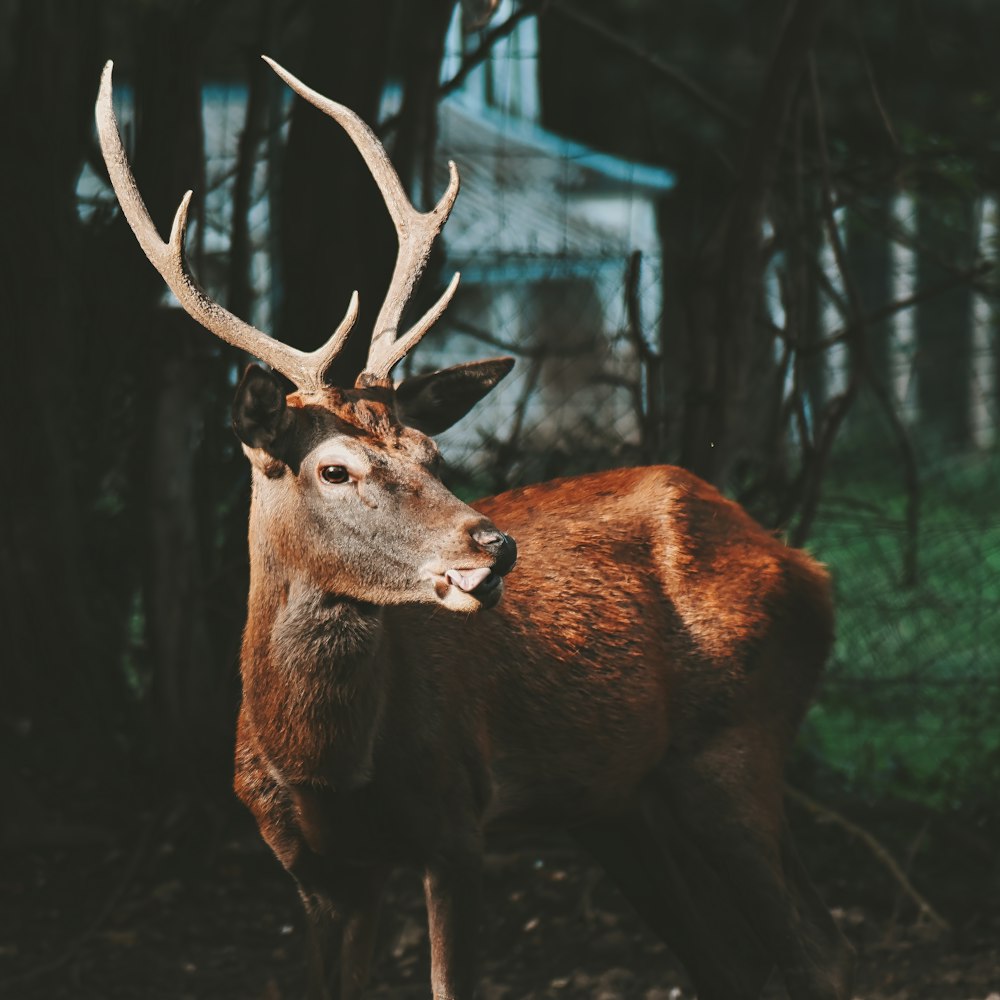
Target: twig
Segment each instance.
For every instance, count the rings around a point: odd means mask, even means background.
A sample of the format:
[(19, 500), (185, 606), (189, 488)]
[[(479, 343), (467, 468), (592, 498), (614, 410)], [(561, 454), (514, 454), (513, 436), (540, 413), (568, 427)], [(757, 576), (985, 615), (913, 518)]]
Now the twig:
[(904, 484), (906, 489), (906, 541), (903, 553), (903, 582), (906, 587), (915, 587), (918, 581), (919, 571), (918, 553), (919, 549), (920, 505), (921, 500), (919, 470), (916, 454), (909, 432), (886, 388), (869, 368), (867, 372), (867, 383), (886, 418), (897, 443), (903, 463)]
[[(248, 80), (244, 124), (238, 143), (232, 198), (232, 223), (230, 233), (228, 277), (228, 308), (238, 315), (245, 316), (250, 314), (254, 296), (250, 273), (252, 246), (249, 221), (258, 148), (260, 143), (266, 104), (264, 93), (266, 68), (261, 59), (251, 56), (247, 72)], [(261, 8), (254, 51), (265, 49), (273, 22), (273, 5), (266, 1)]]
[(494, 466), (491, 471), (494, 487), (498, 492), (511, 487), (510, 475), (512, 458), (523, 454), (520, 442), (529, 403), (537, 388), (545, 358), (541, 353), (532, 359), (523, 381), (523, 388), (515, 406), (510, 432), (505, 440), (498, 437), (491, 437), (495, 444)]
[(661, 424), (660, 374), (661, 356), (651, 348), (643, 332), (639, 292), (642, 258), (642, 251), (636, 250), (630, 255), (626, 269), (624, 294), (627, 319), (626, 332), (636, 351), (639, 361), (640, 377), (644, 376), (645, 400), (637, 387), (633, 397), (641, 428), (642, 448), (646, 460), (653, 460), (660, 457), (663, 428)]
[[(816, 118), (817, 144), (821, 158), (823, 183), (822, 200), (825, 225), (844, 288), (850, 319), (841, 333), (850, 348), (850, 375), (845, 397), (855, 395), (862, 381), (868, 385), (885, 415), (896, 441), (903, 464), (904, 483), (906, 490), (906, 544), (903, 555), (903, 574), (905, 586), (915, 586), (918, 578), (920, 487), (916, 453), (904, 422), (900, 417), (889, 393), (878, 377), (871, 363), (866, 334), (870, 318), (864, 314), (862, 298), (848, 263), (846, 248), (835, 220), (833, 204), (833, 192), (822, 105), (815, 58), (810, 54), (809, 65), (810, 89)], [(821, 482), (814, 477), (812, 490), (795, 533), (796, 544), (801, 544), (810, 526), (818, 505)], [(838, 415), (838, 423), (842, 421), (848, 408), (845, 404)], [(826, 447), (832, 448), (833, 440), (831, 435)]]
[(896, 314), (911, 308), (961, 285), (974, 283), (975, 279), (989, 273), (995, 267), (990, 261), (983, 261), (972, 268), (950, 275), (935, 283), (924, 287), (907, 296), (888, 302), (864, 314), (858, 323), (850, 322), (828, 336), (807, 345), (800, 344), (797, 339), (791, 338), (777, 327), (775, 332), (784, 340), (789, 340), (792, 347), (805, 354), (823, 352), (836, 344), (850, 340), (857, 334), (859, 325), (869, 327), (890, 318)]
[[(926, 838), (930, 822), (925, 821), (914, 838), (906, 854), (904, 872), (909, 877), (917, 855)], [(902, 896), (897, 893), (888, 925), (882, 942), (887, 945), (892, 941), (900, 915)]]
[(852, 3), (848, 20), (860, 54), (871, 97), (894, 151), (898, 152), (899, 144), (887, 110), (881, 96), (874, 74), (872, 65), (858, 20), (858, 14), (856, 5)]
[(553, 357), (561, 359), (579, 357), (590, 354), (593, 349), (588, 346), (580, 346), (568, 348), (562, 347), (556, 352), (546, 345), (534, 346), (501, 338), (476, 325), (460, 319), (450, 320), (450, 326), (459, 333), (469, 336), (488, 345), (524, 358), (546, 360)]
[(564, 0), (553, 0), (552, 6), (564, 17), (580, 25), (631, 55), (673, 84), (678, 90), (727, 123), (745, 129), (750, 123), (681, 70), (671, 65), (590, 15), (572, 6)]
[(878, 861), (885, 867), (904, 893), (914, 902), (920, 913), (929, 919), (942, 930), (950, 930), (950, 924), (941, 916), (927, 899), (914, 887), (901, 867), (886, 847), (871, 833), (828, 806), (820, 803), (796, 789), (786, 785), (785, 792), (787, 798), (818, 819), (838, 825), (852, 836), (862, 841)]
[(627, 332), (643, 364), (655, 363), (657, 356), (648, 343), (642, 331), (641, 316), (638, 289), (641, 271), (642, 251), (636, 250), (630, 254), (626, 269), (624, 295), (628, 323)]
[(984, 285), (978, 279), (996, 271), (995, 261), (983, 261), (970, 268), (943, 254), (932, 243), (920, 238), (919, 234), (894, 221), (887, 224), (874, 217), (865, 208), (863, 202), (854, 203), (854, 214), (874, 231), (888, 236), (896, 243), (933, 262), (937, 267), (960, 281), (968, 281), (974, 290), (987, 295), (996, 295), (996, 289), (988, 284)]
[[(437, 100), (442, 99), (460, 88), (468, 77), (489, 55), (496, 42), (511, 34), (520, 22), (527, 17), (538, 14), (546, 0), (533, 0), (518, 7), (508, 19), (482, 35), (481, 40), (476, 49), (464, 56), (460, 67), (452, 77), (440, 85), (437, 90)], [(402, 117), (400, 113), (396, 113), (381, 121), (376, 132), (385, 139), (399, 125)]]
[(812, 468), (804, 478), (802, 509), (792, 537), (793, 544), (798, 546), (804, 544), (818, 510), (825, 471), (838, 433), (857, 395), (861, 379), (869, 364), (862, 300), (848, 263), (846, 250), (836, 221), (829, 153), (826, 140), (825, 120), (819, 89), (815, 56), (810, 52), (807, 58), (808, 77), (816, 128), (817, 147), (820, 159), (822, 180), (821, 201), (823, 222), (843, 285), (850, 321), (848, 325), (851, 335), (848, 342), (850, 367), (847, 385), (842, 393), (833, 399), (825, 411), (822, 431), (817, 434)]

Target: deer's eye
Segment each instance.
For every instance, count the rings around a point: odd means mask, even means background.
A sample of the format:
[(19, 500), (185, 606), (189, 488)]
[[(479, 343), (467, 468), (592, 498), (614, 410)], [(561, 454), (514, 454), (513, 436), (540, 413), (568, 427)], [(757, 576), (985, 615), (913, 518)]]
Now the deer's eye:
[(325, 465), (319, 471), (319, 475), (323, 482), (332, 485), (341, 485), (346, 483), (351, 479), (347, 468), (341, 465)]

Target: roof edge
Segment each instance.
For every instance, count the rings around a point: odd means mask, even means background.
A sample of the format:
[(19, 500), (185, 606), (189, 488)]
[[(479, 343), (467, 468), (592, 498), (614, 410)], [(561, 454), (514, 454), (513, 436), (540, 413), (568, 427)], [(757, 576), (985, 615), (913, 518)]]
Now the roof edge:
[(632, 161), (612, 154), (600, 152), (585, 145), (552, 132), (533, 122), (511, 116), (491, 107), (480, 105), (472, 108), (459, 93), (448, 97), (441, 103), (469, 118), (540, 152), (572, 161), (608, 179), (629, 187), (641, 187), (653, 191), (666, 191), (676, 187), (676, 176), (667, 168)]

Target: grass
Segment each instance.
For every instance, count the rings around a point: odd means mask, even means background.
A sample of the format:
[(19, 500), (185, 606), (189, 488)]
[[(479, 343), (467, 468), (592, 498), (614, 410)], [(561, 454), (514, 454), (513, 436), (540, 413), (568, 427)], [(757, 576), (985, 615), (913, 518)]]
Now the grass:
[(807, 724), (805, 744), (857, 792), (874, 796), (890, 793), (944, 809), (992, 798), (1000, 775), (1000, 524), (1000, 460), (992, 456), (946, 457), (925, 461), (921, 486), (918, 579), (912, 587), (903, 584), (904, 547), (906, 543), (904, 497), (890, 463), (871, 459), (839, 464), (832, 470), (824, 504), (809, 547), (833, 572), (838, 610), (838, 638), (824, 691)]

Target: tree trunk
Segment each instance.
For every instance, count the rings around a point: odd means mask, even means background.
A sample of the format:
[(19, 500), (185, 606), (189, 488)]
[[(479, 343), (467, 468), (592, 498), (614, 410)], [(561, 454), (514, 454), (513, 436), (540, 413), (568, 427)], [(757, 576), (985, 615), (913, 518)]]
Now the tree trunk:
[[(342, 318), (354, 289), (360, 293), (360, 314), (355, 332), (331, 373), (336, 382), (351, 384), (365, 362), (370, 332), (389, 281), (395, 257), (396, 237), (380, 195), (355, 147), (336, 123), (296, 96), (282, 171), (282, 196), (279, 214), (283, 300), (277, 334), (282, 340), (302, 349), (313, 349), (325, 341)], [(340, 3), (312, 0), (308, 3), (311, 31), (295, 74), (319, 92), (350, 107), (371, 125), (376, 122), (385, 79), (391, 20), (397, 5), (391, 0), (346, 0)]]
[[(870, 314), (889, 303), (892, 297), (891, 246), (889, 234), (891, 219), (891, 192), (870, 195), (856, 211), (848, 211), (846, 243), (852, 273), (865, 314)], [(866, 324), (865, 332), (869, 362), (873, 374), (882, 385), (890, 384), (890, 323), (888, 319)]]
[[(209, 372), (227, 359), (214, 339), (181, 311), (162, 307), (162, 283), (134, 244), (130, 252), (152, 276), (153, 294), (137, 305), (149, 370), (141, 393), (146, 427), (140, 459), (144, 517), (144, 603), (152, 672), (152, 707), (161, 763), (167, 776), (186, 794), (202, 791), (191, 781), (228, 780), (231, 707), (227, 679), (234, 665), (220, 662), (213, 652), (206, 600), (206, 546), (211, 545), (217, 503), (211, 484), (197, 475), (205, 419), (216, 420), (217, 398), (208, 399)], [(161, 232), (166, 232), (182, 191), (192, 187), (203, 196), (205, 190), (200, 41), (192, 37), (183, 10), (149, 10), (145, 16), (135, 82), (137, 137), (134, 161), (139, 187)], [(197, 272), (198, 247), (187, 247)], [(200, 212), (204, 201), (198, 198), (195, 208)]]
[[(917, 313), (917, 376), (919, 419), (922, 430), (947, 449), (967, 446), (970, 439), (969, 415), (969, 398), (971, 371), (971, 291), (966, 283), (923, 301)], [(917, 292), (933, 287), (948, 277), (951, 269), (969, 267), (976, 252), (976, 241), (973, 232), (973, 204), (971, 195), (932, 189), (921, 197), (918, 208), (919, 239), (925, 250), (918, 258)]]
[(75, 197), (76, 178), (89, 136), (94, 85), (99, 65), (94, 56), (94, 4), (67, 5), (49, 0), (22, 0), (11, 20), (13, 43), (0, 54), (0, 105), (8, 141), (0, 161), (0, 186), (7, 194), (0, 236), (0, 290), (5, 327), (5, 386), (0, 398), (0, 419), (7, 430), (4, 451), (7, 474), (0, 495), (0, 605), (3, 609), (4, 714), (17, 720), (18, 731), (33, 730), (47, 749), (72, 748), (72, 762), (82, 764), (81, 747), (110, 749), (125, 691), (116, 668), (119, 633), (113, 585), (93, 577), (91, 558), (94, 483), (101, 475), (91, 460), (95, 446), (86, 417), (94, 410), (101, 388), (86, 377), (95, 345), (90, 339), (84, 284), (84, 246)]
[(763, 225), (766, 206), (778, 173), (792, 104), (827, 5), (823, 0), (795, 0), (790, 4), (749, 133), (735, 188), (712, 240), (699, 261), (698, 302), (689, 312), (696, 318), (697, 356), (693, 377), (695, 387), (687, 411), (682, 464), (716, 484), (727, 483), (743, 461), (756, 459), (767, 436), (767, 398), (774, 388), (773, 334), (761, 322), (763, 263)]

